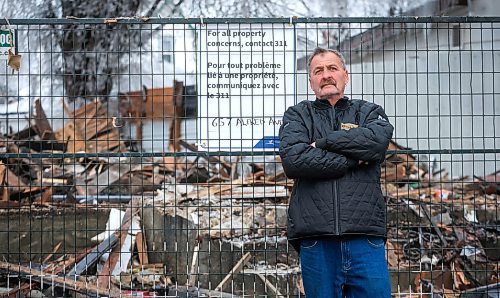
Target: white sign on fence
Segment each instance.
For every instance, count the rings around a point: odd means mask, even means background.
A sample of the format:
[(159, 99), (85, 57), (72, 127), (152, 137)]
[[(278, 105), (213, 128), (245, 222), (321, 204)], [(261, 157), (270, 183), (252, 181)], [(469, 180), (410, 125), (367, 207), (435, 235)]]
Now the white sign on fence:
[(282, 121), (282, 116), (287, 107), (294, 103), (295, 41), (293, 28), (287, 24), (280, 25), (272, 24), (231, 24), (227, 25), (209, 24), (200, 29), (200, 49), (198, 53), (199, 87), (198, 124), (198, 150), (212, 151), (276, 150), (279, 146), (278, 132)]
[[(11, 49), (11, 37), (16, 35), (14, 30), (11, 35), (10, 31), (6, 30), (0, 30), (0, 59), (7, 59), (8, 57), (8, 50)], [(15, 53), (15, 50), (12, 46), (12, 52)]]

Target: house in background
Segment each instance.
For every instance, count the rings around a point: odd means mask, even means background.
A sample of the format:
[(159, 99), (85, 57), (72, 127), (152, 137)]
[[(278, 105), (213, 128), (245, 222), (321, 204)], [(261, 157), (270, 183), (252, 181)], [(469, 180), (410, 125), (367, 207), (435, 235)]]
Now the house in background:
[[(171, 125), (175, 118), (180, 119), (192, 118), (196, 117), (197, 96), (195, 83), (196, 73), (195, 29), (191, 24), (153, 24), (150, 29), (141, 28), (148, 32), (147, 47), (143, 50), (131, 54), (131, 62), (129, 68), (119, 75), (119, 83), (113, 92), (117, 94), (116, 109), (117, 116), (127, 119), (121, 129), (123, 137), (135, 141), (137, 150), (160, 152), (171, 150)], [(186, 136), (186, 127), (177, 122), (178, 130), (182, 130), (181, 135)]]
[(19, 131), (23, 129), (29, 125), (29, 118), (31, 114), (31, 108), (29, 100), (26, 98), (17, 98), (1, 95), (0, 98), (3, 102), (0, 102), (0, 135), (11, 134)]
[[(350, 96), (374, 101), (384, 106), (396, 128), (395, 139), (401, 145), (415, 149), (494, 148), (499, 144), (494, 132), (499, 123), (500, 105), (493, 102), (498, 95), (499, 45), (499, 28), (494, 28), (495, 24), (440, 24), (419, 22), (403, 25), (347, 24), (347, 32), (339, 24), (306, 24), (297, 24), (297, 54), (296, 97), (297, 101), (312, 97), (306, 70), (306, 55), (317, 45), (338, 47), (345, 52), (348, 60), (351, 77), (347, 92)], [(142, 151), (169, 151), (170, 124), (173, 116), (164, 100), (172, 100), (175, 81), (183, 83), (183, 103), (192, 103), (182, 108), (192, 117), (196, 116), (196, 28), (189, 24), (145, 24), (141, 25), (144, 35), (142, 46), (130, 44), (131, 55), (120, 60), (125, 69), (118, 74), (111, 93), (115, 106), (109, 109), (110, 117), (130, 117), (128, 112), (120, 112), (118, 99), (124, 94), (137, 92), (147, 111), (151, 111), (153, 121), (149, 121), (148, 115), (140, 114), (144, 121), (141, 128)], [(26, 39), (20, 39), (22, 47), (29, 42), (32, 48), (24, 47), (33, 55), (25, 55), (22, 62), (30, 68), (22, 67), (20, 76), (3, 76), (9, 80), (5, 85), (14, 91), (7, 94), (17, 99), (29, 95), (31, 100), (41, 96), (46, 113), (53, 123), (62, 122), (60, 99), (64, 94), (62, 84), (56, 82), (60, 75), (57, 71), (61, 58), (57, 51), (45, 52), (33, 42), (40, 37), (32, 32)], [(410, 15), (499, 15), (500, 9), (494, 0), (430, 0), (406, 13)], [(487, 173), (496, 167), (494, 163), (486, 164), (484, 160), (499, 160), (497, 155), (436, 155), (441, 163), (453, 159), (452, 177), (477, 171)], [(181, 124), (181, 137), (191, 143), (196, 141), (196, 118), (190, 118)], [(123, 126), (123, 137), (137, 139), (137, 127), (132, 124)], [(25, 115), (8, 115), (9, 123), (18, 123), (11, 130), (19, 130)], [(21, 105), (17, 103), (8, 107), (9, 113), (18, 109)], [(25, 113), (29, 114), (31, 103)], [(6, 74), (5, 68), (0, 74)]]
[[(122, 44), (124, 51), (116, 61), (99, 60), (99, 63), (119, 63), (112, 75), (112, 89), (107, 97), (98, 99), (109, 103), (108, 116), (120, 118), (131, 116), (127, 113), (120, 114), (118, 97), (122, 94), (138, 91), (155, 94), (155, 102), (144, 102), (146, 111), (156, 111), (153, 117), (159, 124), (151, 124), (147, 114), (141, 115), (144, 121), (143, 137), (150, 144), (144, 150), (149, 150), (154, 146), (160, 150), (167, 148), (162, 141), (168, 134), (168, 128), (162, 124), (169, 122), (173, 115), (169, 113), (172, 103), (163, 104), (163, 94), (171, 100), (175, 81), (182, 82), (182, 93), (191, 96), (185, 96), (183, 102), (188, 104), (182, 108), (187, 116), (196, 116), (195, 57), (195, 35), (191, 25), (183, 24), (146, 24), (129, 27), (134, 30), (140, 29), (140, 44), (136, 42), (137, 38), (127, 40), (130, 44)], [(63, 54), (57, 41), (43, 37), (48, 30), (34, 30), (28, 25), (18, 25), (19, 40), (17, 47), (22, 55), (22, 64), (19, 73), (10, 74), (10, 69), (4, 65), (0, 70), (0, 101), (0, 130), (4, 127), (1, 133), (12, 133), (29, 127), (29, 118), (33, 117), (35, 99), (40, 98), (49, 122), (54, 130), (62, 128), (67, 117), (61, 101), (65, 95), (62, 77), (63, 67)], [(67, 103), (71, 110), (95, 99), (90, 97), (86, 99), (78, 98), (72, 103)], [(123, 138), (134, 138), (137, 129), (129, 126), (123, 128)], [(107, 74), (99, 73), (97, 75), (102, 77)], [(82, 51), (82, 57), (89, 54)], [(161, 121), (163, 115), (168, 121)], [(161, 92), (164, 88), (168, 92)]]
[[(345, 94), (353, 98), (362, 98), (382, 105), (395, 127), (394, 140), (400, 145), (418, 150), (489, 149), (499, 148), (500, 140), (496, 131), (500, 128), (500, 105), (498, 101), (500, 94), (500, 24), (482, 23), (461, 24), (457, 23), (416, 23), (404, 24), (393, 23), (374, 26), (366, 23), (368, 29), (341, 42), (337, 47), (345, 54), (350, 74), (350, 81)], [(441, 168), (446, 168), (452, 177), (475, 174), (482, 176), (496, 171), (499, 165), (492, 161), (500, 161), (500, 156), (493, 154), (433, 154), (428, 158), (437, 160)], [(412, 15), (496, 15), (500, 15), (500, 9), (494, 0), (473, 0), (465, 1), (437, 0), (431, 1), (407, 14)], [(313, 92), (309, 89), (306, 67), (307, 56), (298, 60), (299, 69), (297, 74), (298, 100), (313, 99)]]

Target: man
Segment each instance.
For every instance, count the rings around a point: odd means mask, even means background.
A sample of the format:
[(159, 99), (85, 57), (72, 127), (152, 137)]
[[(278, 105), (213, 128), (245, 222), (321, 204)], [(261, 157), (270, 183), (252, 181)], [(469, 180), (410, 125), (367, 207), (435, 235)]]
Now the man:
[(316, 48), (308, 60), (310, 85), (316, 96), (316, 101), (303, 101), (285, 111), (280, 132), (280, 154), (286, 175), (295, 180), (288, 213), (288, 237), (291, 244), (299, 251), (304, 288), (307, 298), (346, 297), (365, 298), (390, 297), (391, 289), (384, 247), (386, 235), (385, 214), (385, 203), (380, 187), (380, 164), (384, 158), (393, 130), (383, 109), (378, 105), (361, 100), (352, 100), (344, 96), (344, 90), (349, 80), (349, 76), (343, 56), (338, 51)]

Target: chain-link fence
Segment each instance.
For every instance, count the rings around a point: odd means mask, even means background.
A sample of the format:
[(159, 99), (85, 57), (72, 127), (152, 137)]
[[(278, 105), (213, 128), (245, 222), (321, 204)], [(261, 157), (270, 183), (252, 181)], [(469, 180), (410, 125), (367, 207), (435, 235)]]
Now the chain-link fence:
[(307, 57), (317, 45), (341, 50), (346, 57), (350, 78), (345, 95), (382, 105), (395, 129), (382, 169), (381, 186), (386, 199), (388, 234), (386, 252), (395, 297), (499, 297), (500, 238), (498, 196), (500, 189), (499, 163), (500, 93), (500, 17), (399, 17), (395, 18), (163, 19), (147, 18), (10, 20), (1, 22), (0, 43), (2, 66), (0, 72), (0, 223), (0, 295), (45, 297), (100, 296), (154, 296), (185, 297), (276, 296), (297, 297), (303, 295), (298, 255), (286, 241), (287, 208), (294, 181), (285, 176), (277, 152), (282, 114), (288, 106), (315, 97), (308, 85)]

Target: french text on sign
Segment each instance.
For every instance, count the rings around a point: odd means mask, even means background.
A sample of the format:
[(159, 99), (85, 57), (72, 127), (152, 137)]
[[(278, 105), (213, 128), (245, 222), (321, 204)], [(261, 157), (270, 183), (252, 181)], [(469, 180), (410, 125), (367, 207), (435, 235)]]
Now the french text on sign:
[(198, 56), (200, 91), (198, 110), (199, 122), (197, 141), (200, 146), (199, 150), (218, 151), (259, 150), (276, 150), (280, 142), (276, 141), (283, 114), (287, 107), (293, 105), (295, 100), (294, 89), (294, 77), (296, 61), (294, 48), (295, 42), (294, 30), (288, 26), (265, 24), (229, 24), (225, 26), (208, 24), (200, 29), (199, 39), (200, 48)]

